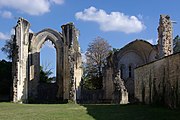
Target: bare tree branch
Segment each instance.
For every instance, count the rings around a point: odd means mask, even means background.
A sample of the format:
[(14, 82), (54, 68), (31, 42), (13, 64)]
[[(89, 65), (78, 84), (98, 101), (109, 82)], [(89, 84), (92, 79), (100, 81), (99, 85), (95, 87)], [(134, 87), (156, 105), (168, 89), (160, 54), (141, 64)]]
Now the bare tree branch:
[[(106, 63), (106, 59), (110, 52), (111, 48), (111, 47), (107, 41), (100, 37), (98, 37), (94, 39), (88, 46), (86, 54), (85, 53), (87, 61), (86, 66), (86, 70), (87, 70), (86, 72), (88, 77), (86, 78), (89, 78), (91, 80), (102, 82), (102, 69)], [(95, 84), (100, 85), (100, 86), (96, 86), (96, 87), (101, 88), (102, 84), (103, 83), (96, 83), (95, 81)]]

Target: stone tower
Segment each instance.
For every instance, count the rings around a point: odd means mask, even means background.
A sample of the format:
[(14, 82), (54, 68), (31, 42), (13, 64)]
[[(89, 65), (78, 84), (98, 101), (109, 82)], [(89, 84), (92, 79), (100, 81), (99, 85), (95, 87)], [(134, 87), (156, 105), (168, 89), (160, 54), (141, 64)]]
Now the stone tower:
[(13, 93), (14, 93), (13, 97), (13, 101), (16, 102), (27, 102), (23, 100), (27, 100), (28, 96), (27, 86), (28, 76), (28, 61), (27, 63), (28, 58), (28, 54), (29, 38), (29, 33), (30, 23), (26, 20), (20, 17), (15, 28), (15, 32), (14, 45), (13, 56), (12, 60), (13, 66), (13, 70), (12, 72), (14, 81), (13, 86)]
[(172, 27), (172, 23), (169, 16), (167, 15), (160, 15), (160, 18), (158, 30), (158, 52), (159, 58), (173, 54), (173, 45), (172, 30), (173, 32)]

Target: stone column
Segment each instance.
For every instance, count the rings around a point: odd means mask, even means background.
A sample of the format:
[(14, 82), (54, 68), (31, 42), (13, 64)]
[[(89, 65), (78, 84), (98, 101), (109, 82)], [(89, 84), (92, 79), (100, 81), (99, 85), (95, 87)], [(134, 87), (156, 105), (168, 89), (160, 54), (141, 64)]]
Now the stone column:
[(65, 47), (60, 47), (62, 48), (56, 48), (57, 55), (56, 60), (57, 67), (56, 70), (56, 74), (57, 78), (55, 79), (57, 79), (58, 89), (57, 98), (59, 99), (63, 99), (63, 82), (64, 74), (63, 67), (64, 69), (63, 63), (64, 59), (63, 61), (63, 55), (62, 57), (63, 53), (63, 48)]
[(62, 32), (64, 40), (63, 51), (63, 57), (62, 61), (63, 69), (63, 81), (62, 79), (63, 87), (63, 97), (64, 101), (66, 98), (68, 101), (69, 97), (69, 83), (70, 79), (69, 74), (70, 70), (69, 66), (70, 66), (68, 61), (69, 61), (68, 55), (69, 56), (68, 52), (69, 38), (69, 26), (67, 25), (62, 25), (61, 28), (62, 28)]
[[(63, 64), (64, 68), (64, 75), (63, 79), (64, 87), (64, 99), (73, 99), (75, 100), (80, 98), (80, 93), (79, 93), (81, 77), (82, 75), (81, 63), (82, 63), (81, 59), (80, 50), (78, 42), (78, 32), (72, 22), (62, 26), (62, 30), (64, 41), (64, 56), (63, 60), (64, 60)], [(77, 54), (79, 54), (79, 59), (77, 55)], [(70, 98), (70, 96), (73, 97), (75, 98)], [(71, 87), (70, 85), (71, 83)], [(71, 91), (71, 95), (70, 93)]]
[(16, 50), (14, 54), (17, 56), (13, 59), (13, 64), (16, 66), (13, 69), (13, 71), (16, 71), (16, 75), (15, 73), (13, 77), (14, 78), (13, 89), (14, 93), (13, 100), (15, 102), (26, 102), (26, 101), (28, 98), (28, 90), (27, 92), (28, 84), (28, 56), (29, 38), (29, 31), (30, 23), (26, 20), (20, 17), (15, 28), (15, 36), (16, 36), (14, 41), (15, 43), (16, 48), (13, 50), (17, 49)]

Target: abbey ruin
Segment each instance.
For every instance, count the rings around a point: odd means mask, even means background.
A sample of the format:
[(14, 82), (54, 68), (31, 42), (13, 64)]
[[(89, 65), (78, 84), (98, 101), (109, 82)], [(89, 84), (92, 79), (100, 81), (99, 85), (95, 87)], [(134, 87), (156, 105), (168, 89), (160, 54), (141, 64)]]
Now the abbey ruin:
[(136, 68), (135, 71), (135, 79), (134, 77), (135, 85), (135, 98), (136, 98), (141, 102), (148, 104), (154, 103), (159, 104), (165, 105), (171, 108), (175, 108), (179, 105), (180, 105), (180, 59), (180, 53), (173, 54), (173, 46), (172, 27), (172, 23), (169, 16), (165, 16), (161, 15), (158, 30), (158, 50), (157, 48), (158, 54), (158, 60), (152, 62), (141, 66)]
[[(128, 98), (125, 103), (132, 102), (141, 102), (149, 104), (152, 103), (161, 103), (173, 108), (180, 104), (180, 74), (179, 76), (180, 70), (180, 53), (173, 54), (173, 44), (172, 27), (172, 23), (168, 15), (160, 15), (160, 18), (158, 30), (158, 45), (153, 45), (149, 43), (144, 40), (140, 40), (138, 39), (128, 44), (124, 47), (119, 50), (113, 52), (107, 59), (108, 63), (104, 70), (103, 88), (104, 92), (104, 99), (111, 101), (113, 101), (118, 98), (120, 102), (125, 100), (121, 99), (126, 95)], [(116, 78), (118, 71), (120, 71), (121, 78), (124, 82), (124, 84), (118, 85), (114, 81)], [(117, 97), (115, 93), (117, 85), (124, 89), (124, 92), (119, 91), (119, 96)], [(123, 94), (126, 93), (126, 88), (128, 93), (128, 94)]]
[[(103, 93), (99, 93), (100, 99), (110, 103), (126, 104), (128, 103), (141, 102), (149, 104), (154, 103), (159, 103), (164, 104), (172, 108), (174, 108), (180, 104), (180, 61), (180, 53), (173, 54), (173, 38), (172, 31), (173, 33), (171, 18), (167, 15), (160, 15), (160, 18), (158, 30), (158, 45), (153, 45), (146, 41), (141, 39), (137, 39), (118, 50), (113, 51), (107, 58), (107, 63), (103, 70)], [(40, 88), (41, 84), (39, 83), (40, 67), (40, 49), (45, 41), (49, 40), (53, 43), (56, 50), (56, 61), (57, 65), (56, 70), (56, 84), (53, 85), (53, 90), (50, 90), (50, 93), (44, 96), (54, 99), (52, 100), (70, 100), (71, 95), (75, 101), (81, 99), (81, 88), (80, 83), (83, 72), (82, 69), (82, 58), (78, 41), (78, 32), (73, 24), (69, 23), (61, 26), (63, 32), (59, 32), (48, 28), (36, 33), (29, 33), (30, 24), (27, 20), (20, 18), (17, 23), (15, 30), (13, 57), (12, 64), (13, 62), (13, 101), (27, 103), (30, 99), (37, 100), (42, 99), (42, 93), (43, 89)]]
[[(79, 99), (80, 93), (80, 83), (82, 74), (82, 70), (81, 66), (82, 62), (81, 58), (80, 47), (78, 41), (78, 32), (73, 24), (69, 23), (61, 26), (62, 30), (62, 33), (51, 29), (44, 29), (37, 33), (29, 33), (30, 23), (26, 20), (20, 17), (15, 28), (15, 32), (13, 54), (13, 61), (12, 59), (13, 65), (12, 71), (13, 77), (13, 102), (21, 102), (25, 103), (30, 102), (27, 100), (35, 100), (44, 99), (51, 96), (49, 95), (55, 95), (50, 97), (54, 100), (70, 100), (70, 91), (74, 92), (73, 93), (73, 99)], [(56, 83), (50, 93), (43, 98), (40, 98), (41, 91), (46, 92), (42, 90), (39, 90), (40, 60), (40, 50), (43, 44), (46, 40), (50, 40), (54, 44), (56, 51), (56, 64), (57, 62), (56, 71)]]

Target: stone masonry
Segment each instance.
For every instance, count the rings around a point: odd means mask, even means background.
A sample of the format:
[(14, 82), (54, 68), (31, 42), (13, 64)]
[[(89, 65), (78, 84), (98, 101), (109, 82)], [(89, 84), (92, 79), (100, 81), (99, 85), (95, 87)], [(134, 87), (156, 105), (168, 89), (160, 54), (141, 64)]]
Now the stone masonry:
[[(161, 88), (167, 90), (163, 90), (168, 94), (172, 94), (174, 95), (178, 93), (173, 93), (169, 91), (174, 91), (176, 83), (171, 83), (171, 79), (178, 78), (174, 81), (178, 82), (179, 77), (173, 75), (173, 73), (177, 75), (178, 71), (179, 60), (178, 55), (165, 58), (164, 57), (168, 56), (173, 54), (173, 50), (172, 29), (172, 23), (168, 15), (160, 15), (160, 18), (158, 30), (158, 45), (153, 45), (143, 40), (136, 40), (128, 44), (122, 48), (118, 50), (113, 51), (113, 52), (107, 59), (108, 63), (104, 69), (103, 83), (104, 95), (104, 99), (112, 100), (117, 99), (114, 95), (115, 90), (116, 86), (115, 86), (113, 81), (115, 80), (117, 71), (120, 70), (121, 72), (121, 78), (124, 83), (128, 93), (128, 97), (129, 102), (135, 102), (137, 97), (139, 101), (147, 103), (155, 102), (154, 97), (152, 100), (152, 94), (154, 94), (155, 98), (160, 99), (157, 94), (161, 94), (162, 92)], [(164, 85), (172, 87), (168, 92), (168, 87), (161, 87)], [(172, 64), (175, 68), (170, 67)], [(176, 90), (180, 90), (176, 86)], [(163, 97), (164, 100), (168, 98)], [(152, 86), (154, 87), (148, 87), (149, 85)], [(170, 77), (172, 74), (173, 78)], [(170, 60), (172, 63), (170, 64)], [(158, 61), (156, 60), (161, 59)], [(172, 85), (165, 85), (170, 84)], [(119, 95), (122, 96), (123, 94)], [(162, 95), (159, 96), (162, 97)]]
[[(40, 75), (40, 50), (43, 44), (46, 40), (50, 40), (54, 44), (56, 51), (56, 64), (57, 62), (56, 71), (56, 83), (58, 87), (57, 93), (55, 97), (59, 100), (66, 100), (70, 99), (70, 91), (75, 91), (73, 93), (74, 100), (79, 99), (80, 93), (80, 83), (82, 74), (82, 70), (81, 65), (82, 64), (80, 48), (78, 41), (78, 32), (73, 24), (74, 23), (69, 23), (62, 26), (62, 33), (48, 28), (41, 31), (37, 33), (29, 33), (30, 23), (26, 20), (20, 17), (15, 28), (15, 32), (13, 54), (13, 58), (12, 60), (13, 66), (12, 70), (14, 82), (13, 83), (13, 102), (20, 102), (27, 103), (29, 99), (34, 99), (35, 101), (38, 97), (39, 73)], [(71, 86), (74, 89), (71, 90)], [(70, 84), (73, 83), (72, 86)]]
[(171, 108), (175, 108), (179, 105), (180, 105), (180, 61), (180, 53), (176, 53), (178, 54), (168, 56), (161, 59), (152, 63), (144, 65), (135, 69), (135, 98), (141, 102), (148, 104), (161, 104), (169, 106)]
[[(104, 67), (103, 72), (104, 70), (103, 77), (103, 83), (104, 97), (105, 101), (109, 101), (111, 102), (116, 101), (120, 98), (120, 102), (123, 98), (122, 96), (124, 96), (124, 98), (128, 98), (125, 103), (132, 102), (134, 102), (134, 69), (139, 66), (146, 64), (155, 60), (157, 54), (156, 47), (155, 47), (149, 43), (143, 40), (136, 40), (128, 44), (122, 48), (118, 50), (114, 50), (108, 57), (107, 60), (107, 65)], [(120, 70), (120, 79), (119, 83), (123, 83), (119, 87), (126, 91), (123, 92), (120, 92), (118, 93), (116, 89), (117, 87), (116, 81), (117, 77), (117, 72), (118, 74)], [(119, 97), (117, 97), (117, 93), (121, 95)], [(123, 93), (127, 93), (128, 94), (123, 94)]]
[(159, 57), (161, 58), (165, 56), (167, 56), (173, 54), (173, 45), (172, 30), (172, 23), (169, 16), (167, 15), (160, 15), (160, 20), (158, 30), (158, 47)]
[(135, 98), (139, 101), (148, 104), (154, 103), (155, 104), (162, 104), (170, 107), (171, 108), (175, 108), (180, 105), (180, 57), (180, 53), (174, 54), (172, 54), (173, 52), (172, 27), (172, 24), (169, 16), (167, 15), (161, 15), (158, 30), (158, 38), (159, 36), (158, 43), (158, 54), (160, 59), (155, 61), (148, 64), (146, 64), (135, 69)]
[(128, 93), (126, 88), (124, 82), (121, 77), (121, 72), (120, 69), (116, 75), (116, 77), (115, 77), (113, 82), (115, 87), (115, 92), (114, 90), (115, 97), (119, 97), (118, 100), (119, 98), (119, 103), (122, 104), (127, 104), (128, 102)]

